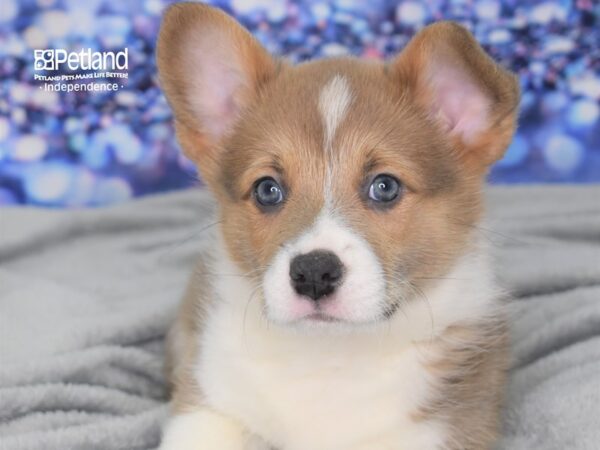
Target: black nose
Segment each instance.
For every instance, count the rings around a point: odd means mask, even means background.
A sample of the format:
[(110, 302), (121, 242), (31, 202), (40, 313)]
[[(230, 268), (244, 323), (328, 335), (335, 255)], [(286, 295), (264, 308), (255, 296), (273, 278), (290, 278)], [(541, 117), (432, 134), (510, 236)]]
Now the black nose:
[(298, 294), (309, 297), (315, 301), (332, 293), (338, 285), (343, 273), (343, 267), (339, 258), (332, 252), (321, 250), (316, 250), (309, 253), (296, 256), (292, 261), (290, 265), (290, 276), (292, 285)]

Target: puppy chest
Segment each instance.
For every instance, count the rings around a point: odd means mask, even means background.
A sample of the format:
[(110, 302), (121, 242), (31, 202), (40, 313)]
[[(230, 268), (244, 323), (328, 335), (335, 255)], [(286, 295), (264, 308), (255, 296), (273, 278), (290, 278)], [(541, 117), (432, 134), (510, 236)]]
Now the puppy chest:
[(399, 354), (391, 353), (379, 356), (354, 354), (350, 349), (346, 354), (333, 355), (329, 358), (319, 354), (275, 354), (268, 358), (254, 358), (241, 347), (236, 351), (207, 359), (202, 368), (202, 384), (208, 398), (215, 407), (239, 419), (251, 430), (287, 450), (311, 448), (317, 450), (364, 448), (381, 440), (406, 441), (414, 428), (421, 425), (414, 423), (412, 416), (427, 399), (429, 394), (426, 372), (413, 348)]

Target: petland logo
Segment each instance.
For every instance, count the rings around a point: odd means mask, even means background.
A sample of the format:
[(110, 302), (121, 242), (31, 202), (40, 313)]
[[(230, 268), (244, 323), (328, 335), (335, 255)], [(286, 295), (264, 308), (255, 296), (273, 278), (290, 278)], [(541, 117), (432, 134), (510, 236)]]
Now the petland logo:
[(116, 53), (111, 51), (101, 52), (93, 52), (88, 48), (77, 52), (68, 52), (63, 49), (54, 49), (34, 50), (34, 69), (37, 71), (43, 70), (48, 71), (55, 71), (59, 70), (66, 64), (69, 70), (73, 71), (84, 70), (128, 70), (128, 48)]
[[(38, 88), (46, 91), (65, 92), (102, 92), (115, 91), (124, 87), (123, 81), (128, 78), (128, 48), (118, 52), (107, 51), (103, 52), (94, 52), (90, 48), (68, 52), (63, 49), (46, 49), (34, 50), (34, 80), (45, 83)], [(56, 74), (48, 73), (61, 71)], [(41, 75), (40, 71), (46, 72)]]

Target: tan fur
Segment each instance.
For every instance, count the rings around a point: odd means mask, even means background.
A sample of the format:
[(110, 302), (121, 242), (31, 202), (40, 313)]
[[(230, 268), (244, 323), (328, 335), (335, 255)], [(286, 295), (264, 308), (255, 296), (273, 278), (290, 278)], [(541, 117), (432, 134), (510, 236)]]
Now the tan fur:
[[(203, 176), (217, 198), (224, 240), (231, 257), (250, 278), (258, 280), (279, 248), (311, 224), (322, 209), (325, 201), (323, 192), (327, 171), (331, 170), (333, 207), (372, 247), (385, 270), (390, 305), (396, 301), (395, 292), (398, 277), (408, 280), (417, 293), (444, 277), (455, 261), (470, 250), (475, 226), (482, 215), (481, 184), (489, 165), (502, 156), (514, 131), (519, 90), (514, 78), (493, 62), (462, 27), (449, 23), (434, 24), (418, 34), (398, 57), (387, 65), (346, 58), (310, 62), (293, 67), (270, 57), (249, 34), (223, 13), (196, 3), (169, 7), (159, 38), (158, 61), (162, 86), (174, 111), (178, 138), (186, 154), (198, 163)], [(436, 395), (430, 404), (415, 413), (415, 420), (438, 419), (451, 427), (451, 449), (488, 449), (497, 433), (499, 408), (506, 367), (503, 317), (493, 321), (451, 328), (427, 347)], [(188, 99), (190, 69), (181, 65), (185, 40), (193, 39), (199, 27), (207, 31), (226, 29), (251, 83), (235, 94), (241, 110), (234, 127), (218, 142), (206, 134)], [(488, 128), (469, 143), (448, 135), (436, 118), (429, 115), (430, 93), (422, 75), (433, 57), (450, 58), (482, 88), (494, 106)], [(171, 342), (175, 411), (185, 411), (202, 402), (202, 396), (189, 368), (194, 367), (203, 308), (198, 302), (209, 302), (208, 277), (197, 274), (187, 293)], [(354, 98), (331, 140), (330, 154), (324, 151), (324, 128), (319, 116), (319, 91), (329, 80), (342, 74)], [(402, 201), (389, 210), (376, 210), (367, 204), (363, 195), (365, 183), (378, 173), (395, 174), (405, 185)], [(254, 181), (268, 175), (279, 181), (288, 194), (284, 209), (268, 215), (256, 208), (251, 194)], [(201, 264), (200, 272), (206, 270), (207, 264)]]
[(210, 283), (207, 275), (205, 260), (201, 259), (197, 265), (189, 282), (175, 322), (168, 334), (166, 344), (166, 360), (165, 364), (167, 376), (171, 384), (172, 398), (171, 408), (174, 413), (183, 413), (197, 408), (203, 401), (203, 396), (200, 388), (193, 375), (193, 368), (197, 362), (196, 357), (198, 353), (198, 334), (202, 328), (205, 309), (209, 303)]
[(433, 401), (416, 414), (416, 420), (430, 420), (434, 418), (445, 421), (450, 427), (448, 450), (473, 450), (490, 448), (498, 436), (500, 415), (508, 366), (507, 346), (508, 342), (506, 326), (502, 317), (495, 317), (484, 325), (451, 327), (436, 341), (435, 345), (427, 345), (428, 349), (434, 349), (434, 355), (430, 357), (429, 370), (436, 381), (436, 394)]

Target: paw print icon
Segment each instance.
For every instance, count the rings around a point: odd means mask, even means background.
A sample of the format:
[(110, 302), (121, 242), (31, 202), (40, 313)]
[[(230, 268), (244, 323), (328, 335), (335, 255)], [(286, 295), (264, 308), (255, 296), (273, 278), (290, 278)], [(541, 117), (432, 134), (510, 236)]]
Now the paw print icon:
[(55, 65), (54, 50), (34, 50), (34, 70), (55, 70)]

